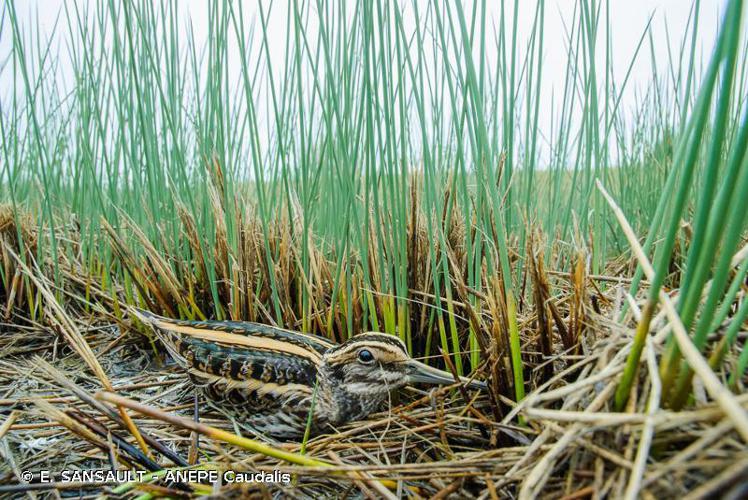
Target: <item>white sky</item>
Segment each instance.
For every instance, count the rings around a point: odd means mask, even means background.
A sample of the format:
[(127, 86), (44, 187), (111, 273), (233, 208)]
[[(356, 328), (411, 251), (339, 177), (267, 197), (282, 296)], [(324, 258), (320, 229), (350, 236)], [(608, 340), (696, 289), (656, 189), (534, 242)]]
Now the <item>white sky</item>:
[[(665, 24), (669, 26), (670, 36), (675, 44), (682, 36), (689, 16), (692, 0), (609, 0), (613, 27), (613, 58), (616, 74), (624, 75), (643, 30), (650, 16), (654, 14), (653, 25), (653, 36), (657, 46), (655, 55), (660, 63), (667, 63), (666, 33)], [(562, 74), (566, 63), (564, 48), (564, 28), (562, 20), (571, 18), (576, 0), (547, 0), (545, 26), (546, 54), (545, 61), (548, 74)], [(23, 25), (28, 26), (38, 17), (40, 24), (47, 32), (51, 31), (58, 12), (63, 8), (66, 0), (15, 0), (18, 15)], [(728, 0), (702, 0), (700, 23), (700, 43), (703, 48), (710, 48), (722, 13)], [(181, 0), (177, 3), (185, 18), (190, 17), (198, 40), (204, 40), (207, 35), (208, 2), (201, 0)], [(269, 37), (277, 41), (270, 46), (280, 57), (284, 48), (287, 9), (285, 0), (276, 0), (273, 5), (273, 14), (270, 19)], [(518, 40), (525, 40), (523, 27), (529, 27), (533, 20), (536, 1), (520, 0), (519, 21), (520, 32)], [(634, 81), (648, 81), (650, 77), (649, 55), (638, 62), (633, 74)], [(11, 41), (9, 30), (5, 29), (0, 40), (0, 54), (7, 54)], [(252, 0), (244, 3), (244, 10), (249, 20), (258, 13), (258, 3)], [(512, 12), (513, 0), (506, 0), (506, 8)], [(79, 0), (80, 4), (94, 4), (93, 0)], [(410, 9), (405, 9), (405, 15), (410, 14)], [(428, 3), (424, 0), (419, 0), (423, 5)], [(499, 4), (497, 0), (487, 4)], [(412, 18), (405, 21), (412, 24)]]
[[(608, 0), (610, 4), (613, 35), (612, 54), (613, 69), (617, 83), (623, 79), (640, 38), (649, 18), (653, 15), (652, 34), (655, 43), (654, 55), (660, 76), (668, 65), (668, 49), (666, 43), (666, 24), (675, 49), (684, 35), (692, 2), (691, 0)], [(548, 110), (552, 88), (559, 96), (567, 65), (564, 20), (568, 23), (573, 15), (575, 0), (547, 0), (544, 37), (543, 84), (541, 110)], [(16, 9), (25, 32), (37, 18), (44, 31), (51, 31), (58, 13), (64, 4), (64, 0), (16, 0)], [(702, 0), (698, 45), (704, 58), (710, 54), (721, 13), (728, 0)], [(276, 71), (281, 71), (285, 47), (286, 34), (287, 0), (275, 0), (269, 23), (272, 57), (277, 60)], [(633, 70), (628, 88), (621, 103), (624, 110), (633, 108), (636, 96), (635, 92), (652, 80), (652, 58), (649, 52), (649, 45), (645, 44)], [(186, 26), (189, 17), (194, 28), (195, 37), (199, 44), (207, 38), (208, 1), (183, 0), (178, 2)], [(526, 42), (533, 19), (536, 5), (535, 1), (520, 0), (518, 46), (523, 47)], [(0, 99), (7, 100), (12, 88), (10, 67), (0, 68)], [(0, 41), (0, 66), (5, 62), (12, 42), (6, 19)], [(259, 20), (258, 3), (252, 0), (243, 4), (247, 24), (251, 25), (254, 15)], [(487, 18), (489, 24), (497, 20), (499, 1), (489, 0), (492, 9)], [(413, 24), (412, 9), (404, 8), (406, 27)], [(513, 1), (508, 0), (505, 5), (511, 13)], [(601, 58), (605, 51), (601, 46), (597, 51)], [(63, 48), (59, 52), (64, 59), (66, 52)], [(84, 5), (93, 1), (79, 0)], [(489, 44), (489, 49), (495, 51), (494, 44)], [(411, 3), (407, 1), (401, 4), (407, 7)], [(418, 0), (424, 5), (428, 3), (424, 0)], [(497, 58), (489, 54), (489, 60)], [(61, 23), (65, 25), (64, 14)], [(0, 12), (6, 9), (2, 6)]]

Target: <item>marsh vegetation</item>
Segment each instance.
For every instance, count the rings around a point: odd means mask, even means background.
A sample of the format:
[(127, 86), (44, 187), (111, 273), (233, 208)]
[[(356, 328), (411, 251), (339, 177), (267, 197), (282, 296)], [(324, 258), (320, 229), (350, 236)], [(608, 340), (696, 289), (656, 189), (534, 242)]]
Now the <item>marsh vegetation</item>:
[[(10, 0), (0, 10), (0, 35), (9, 48), (0, 61), (0, 76), (11, 91), (0, 100), (0, 386), (2, 489), (19, 492), (18, 471), (39, 466), (109, 467), (108, 461), (156, 471), (181, 465), (292, 472), (293, 485), (223, 485), (223, 492), (322, 494), (488, 497), (668, 497), (736, 489), (746, 471), (748, 267), (748, 52), (742, 0), (728, 0), (713, 48), (698, 52), (700, 0), (693, 2), (688, 25), (668, 39), (667, 73), (652, 63), (652, 82), (637, 91), (635, 110), (621, 107), (631, 73), (614, 74), (610, 56), (614, 30), (607, 1), (578, 0), (562, 40), (545, 39), (544, 22), (555, 13), (543, 3), (502, 2), (493, 16), (485, 2), (289, 1), (260, 3), (252, 17), (242, 2), (210, 1), (205, 39), (198, 39), (173, 2), (66, 3), (51, 33), (19, 23), (18, 5)], [(489, 381), (489, 392), (479, 395), (449, 388), (429, 393), (410, 388), (372, 419), (299, 444), (272, 442), (210, 410), (200, 418), (210, 431), (163, 420), (167, 412), (193, 420), (193, 392), (150, 333), (129, 311), (131, 305), (174, 318), (252, 321), (320, 335), (340, 342), (359, 332), (380, 331), (401, 337), (412, 355), (448, 371)], [(544, 54), (548, 44), (564, 44), (567, 70), (550, 100), (545, 94)], [(124, 487), (132, 495), (186, 494), (185, 485), (144, 481)], [(654, 48), (648, 25), (637, 37), (628, 70)], [(147, 417), (115, 397), (103, 402), (91, 396), (104, 389), (155, 409)], [(286, 15), (282, 59), (268, 30), (273, 16)], [(533, 10), (532, 24), (518, 28), (517, 8)]]

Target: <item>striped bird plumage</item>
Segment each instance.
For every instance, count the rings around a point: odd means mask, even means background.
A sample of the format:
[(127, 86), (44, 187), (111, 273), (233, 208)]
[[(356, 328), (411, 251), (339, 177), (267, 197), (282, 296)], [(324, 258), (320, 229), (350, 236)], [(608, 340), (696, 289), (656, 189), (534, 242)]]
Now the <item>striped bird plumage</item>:
[[(317, 395), (312, 418), (312, 430), (316, 432), (365, 417), (380, 407), (391, 391), (409, 382), (454, 383), (452, 376), (411, 359), (401, 341), (390, 335), (373, 332), (358, 335), (342, 344), (335, 344), (324, 338), (254, 323), (213, 321), (189, 321), (168, 319), (145, 311), (135, 310), (139, 319), (152, 327), (171, 355), (186, 370), (194, 384), (200, 388), (214, 405), (235, 415), (261, 433), (280, 438), (295, 438), (303, 436), (316, 387)], [(478, 388), (482, 383), (470, 382)]]

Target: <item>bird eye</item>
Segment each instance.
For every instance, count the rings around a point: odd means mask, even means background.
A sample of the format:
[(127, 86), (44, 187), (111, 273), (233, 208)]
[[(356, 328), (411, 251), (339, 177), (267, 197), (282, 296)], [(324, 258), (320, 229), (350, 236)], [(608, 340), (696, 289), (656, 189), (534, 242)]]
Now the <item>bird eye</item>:
[(374, 361), (374, 357), (372, 353), (368, 350), (367, 349), (363, 349), (358, 352), (358, 359), (360, 362), (368, 364)]

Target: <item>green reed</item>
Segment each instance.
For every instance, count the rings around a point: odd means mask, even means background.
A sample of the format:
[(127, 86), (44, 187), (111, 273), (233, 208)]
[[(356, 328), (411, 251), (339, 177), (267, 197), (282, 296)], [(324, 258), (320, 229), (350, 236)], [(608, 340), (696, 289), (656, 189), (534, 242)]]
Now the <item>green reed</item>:
[[(108, 295), (184, 316), (258, 320), (342, 339), (369, 328), (400, 336), (415, 355), (448, 354), (461, 375), (484, 362), (490, 336), (496, 337), (498, 357), (507, 362), (512, 397), (522, 399), (527, 386), (527, 335), (517, 318), (528, 310), (526, 250), (528, 227), (541, 228), (549, 238), (546, 263), (568, 272), (579, 247), (590, 253), (590, 273), (603, 273), (608, 261), (628, 251), (593, 181), (600, 179), (646, 237), (645, 250), (656, 254), (657, 281), (649, 284), (646, 317), (653, 315), (658, 288), (670, 281), (671, 252), (679, 242), (686, 244), (680, 311), (700, 348), (716, 326), (708, 320), (718, 309), (725, 320), (739, 291), (726, 256), (735, 252), (746, 226), (737, 211), (746, 168), (739, 150), (746, 125), (737, 119), (745, 107), (746, 59), (738, 16), (727, 18), (712, 63), (702, 75), (697, 60), (698, 0), (686, 31), (672, 42), (668, 72), (659, 75), (653, 62), (651, 84), (640, 92), (633, 119), (621, 105), (632, 68), (655, 43), (644, 25), (625, 75), (614, 75), (611, 56), (616, 33), (607, 2), (577, 1), (562, 40), (548, 40), (545, 27), (552, 13), (543, 3), (503, 2), (496, 8), (482, 0), (469, 3), (295, 0), (259, 3), (254, 15), (242, 1), (214, 0), (205, 8), (204, 36), (182, 15), (180, 3), (137, 0), (92, 4), (68, 2), (50, 34), (19, 21), (16, 3), (5, 0), (0, 33), (10, 50), (0, 71), (12, 92), (0, 100), (3, 163), (0, 190), (17, 215), (30, 210), (43, 233), (34, 258), (53, 263), (56, 283), (65, 281), (59, 263), (81, 260), (84, 272), (97, 277)], [(568, 65), (552, 97), (545, 95), (544, 55), (550, 44), (564, 44)], [(689, 374), (672, 345), (665, 359), (667, 380), (679, 376), (679, 395), (689, 385)], [(616, 400), (625, 403), (639, 357), (636, 346)], [(640, 346), (650, 327), (642, 321), (635, 342)], [(532, 12), (530, 26), (520, 26), (520, 9)], [(694, 224), (687, 242), (680, 228), (684, 219)], [(709, 296), (699, 294), (708, 278), (714, 280)], [(1, 269), (5, 289), (14, 278)], [(718, 96), (714, 116), (710, 112), (713, 93)]]

